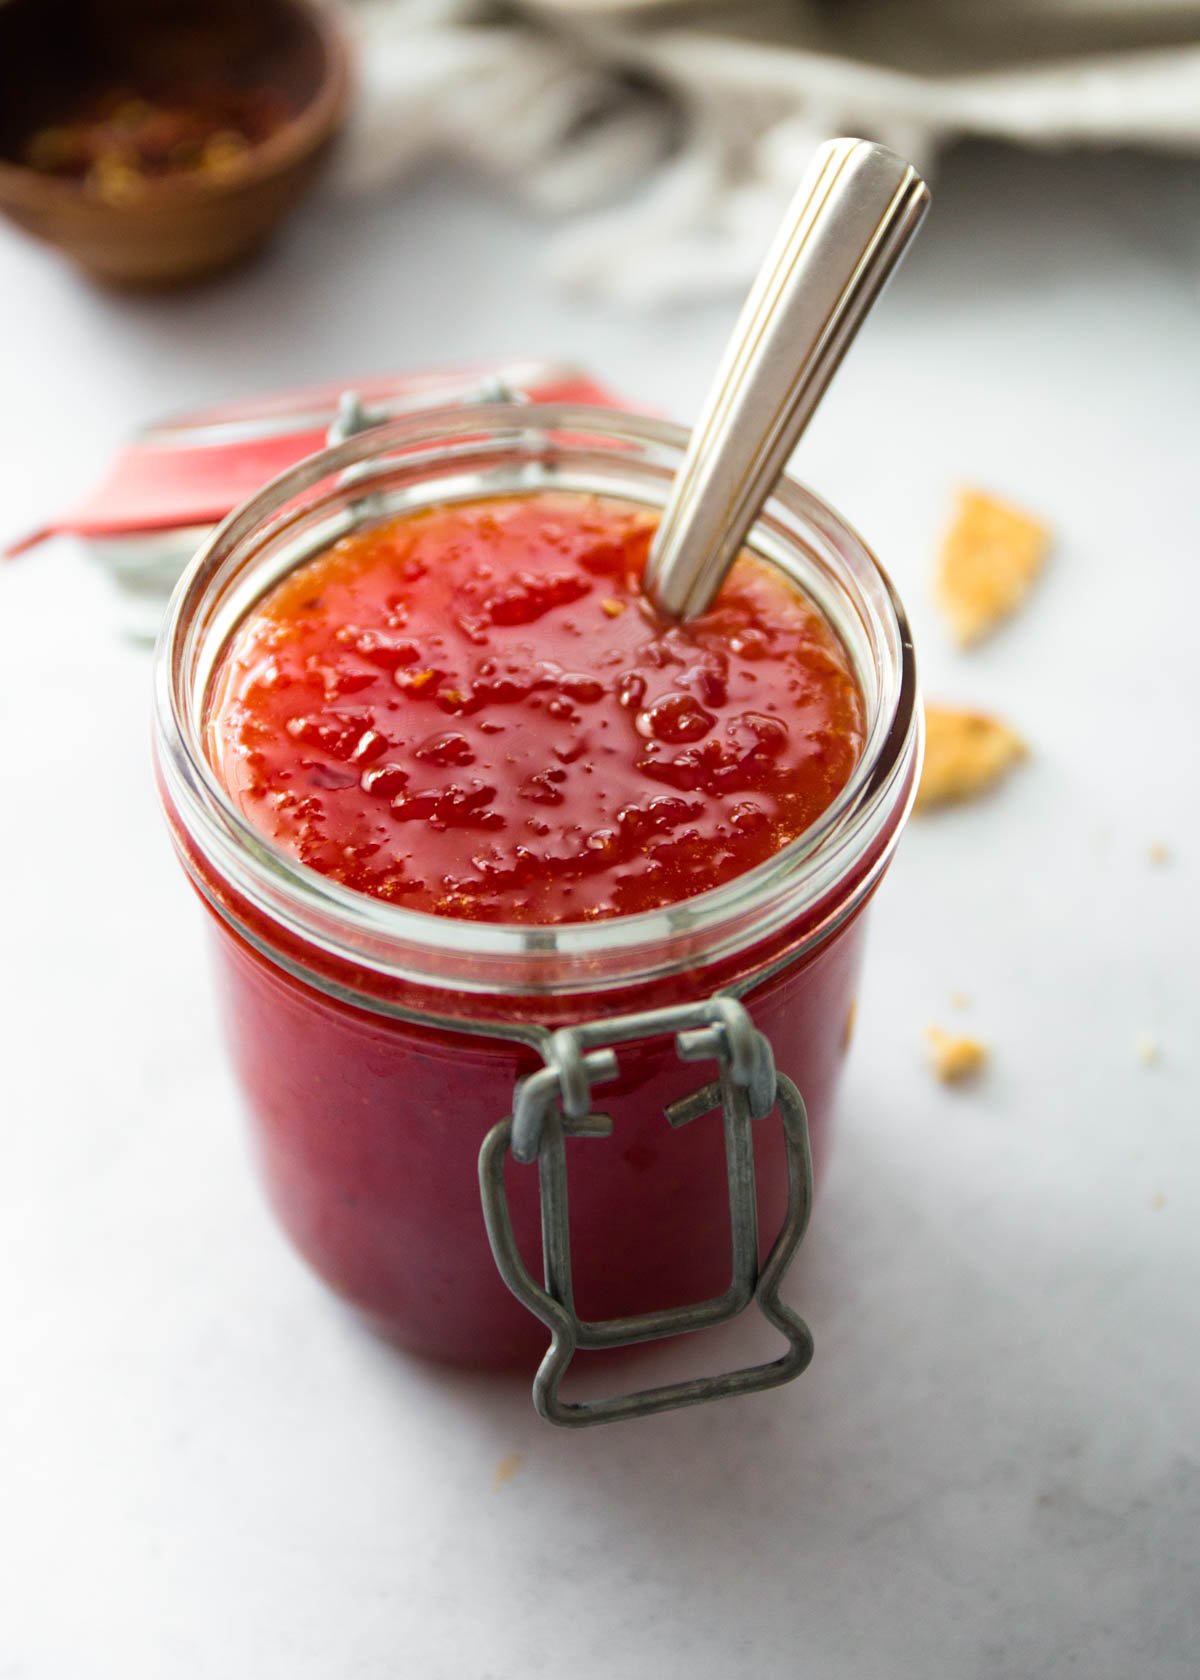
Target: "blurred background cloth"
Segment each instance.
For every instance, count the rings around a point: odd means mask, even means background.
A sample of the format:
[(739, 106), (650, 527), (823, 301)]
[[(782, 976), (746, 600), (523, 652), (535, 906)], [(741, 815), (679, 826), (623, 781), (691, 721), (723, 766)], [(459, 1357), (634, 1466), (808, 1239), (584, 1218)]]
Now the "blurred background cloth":
[(744, 0), (532, 0), (510, 5), (479, 0), (359, 0), (349, 7), (363, 49), (360, 100), (343, 160), (341, 181), (355, 189), (382, 189), (429, 155), (462, 155), (539, 208), (568, 218), (549, 243), (549, 259), (563, 283), (628, 302), (651, 303), (718, 292), (748, 281), (817, 141), (849, 132), (886, 142), (928, 170), (941, 146), (960, 136), (984, 136), (1033, 145), (1133, 145), (1200, 150), (1200, 0)]

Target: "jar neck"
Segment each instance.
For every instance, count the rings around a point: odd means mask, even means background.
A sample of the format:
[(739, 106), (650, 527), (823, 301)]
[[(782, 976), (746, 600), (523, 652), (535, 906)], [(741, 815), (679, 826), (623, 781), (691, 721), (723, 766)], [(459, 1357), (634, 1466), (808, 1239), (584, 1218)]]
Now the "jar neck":
[(544, 927), (489, 924), (418, 913), (359, 894), (305, 867), (247, 823), (221, 786), (204, 748), (211, 679), (234, 627), (281, 575), (359, 525), (433, 503), (570, 489), (661, 507), (687, 441), (682, 429), (642, 417), (588, 408), (499, 404), (439, 410), (381, 427), (302, 462), (232, 514), (199, 552), (177, 589), (161, 636), (156, 669), (156, 747), (161, 788), (179, 848), (196, 883), (220, 915), (255, 947), (327, 989), (376, 1007), (410, 995), (444, 1002), (447, 1016), (478, 1017), (483, 999), (526, 1000), (535, 1014), (547, 1001), (656, 987), (686, 972), (725, 985), (776, 960), (798, 960), (852, 916), (879, 880), (908, 811), (919, 750), (914, 663), (906, 620), (888, 579), (859, 538), (812, 492), (784, 479), (751, 534), (747, 546), (803, 590), (825, 614), (846, 647), (862, 693), (866, 720), (864, 751), (846, 786), (812, 827), (757, 868), (694, 898), (640, 915)]

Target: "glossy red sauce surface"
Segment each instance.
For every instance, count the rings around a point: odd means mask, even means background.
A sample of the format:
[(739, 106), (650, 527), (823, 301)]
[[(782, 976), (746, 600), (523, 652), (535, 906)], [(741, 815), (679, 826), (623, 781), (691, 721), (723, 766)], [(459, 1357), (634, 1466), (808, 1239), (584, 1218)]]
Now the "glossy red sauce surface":
[(358, 891), (432, 914), (500, 922), (555, 923), (636, 913), (688, 898), (759, 865), (809, 826), (844, 786), (862, 749), (862, 701), (844, 649), (821, 614), (770, 567), (743, 557), (709, 613), (683, 627), (660, 621), (639, 589), (655, 515), (630, 504), (573, 494), (541, 494), (434, 507), (352, 535), (294, 571), (262, 599), (234, 637), (211, 692), (208, 741), (215, 768), (247, 819), (302, 862)]

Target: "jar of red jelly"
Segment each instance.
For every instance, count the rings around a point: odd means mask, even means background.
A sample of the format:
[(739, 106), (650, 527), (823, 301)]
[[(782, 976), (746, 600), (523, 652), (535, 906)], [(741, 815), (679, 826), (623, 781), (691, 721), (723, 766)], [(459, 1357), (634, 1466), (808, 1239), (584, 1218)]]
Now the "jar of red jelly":
[[(290, 570), (354, 530), (401, 512), (490, 496), (536, 497), (566, 490), (661, 507), (687, 438), (677, 426), (596, 408), (500, 402), (429, 411), (362, 432), (287, 471), (227, 518), (180, 582), (159, 644), (155, 749), (162, 799), (180, 857), (209, 911), (224, 1018), (270, 1200), (297, 1248), (335, 1291), (407, 1350), (457, 1364), (538, 1367), (534, 1403), (555, 1423), (597, 1422), (785, 1382), (808, 1363), (812, 1339), (778, 1287), (806, 1223), (812, 1180), (824, 1157), (835, 1083), (850, 1038), (867, 903), (886, 867), (911, 804), (921, 745), (913, 656), (903, 609), (874, 557), (837, 515), (801, 484), (781, 480), (747, 546), (811, 598), (842, 641), (862, 694), (865, 741), (850, 779), (815, 823), (766, 862), (710, 890), (651, 912), (551, 925), (508, 925), (427, 914), (364, 895), (304, 866), (248, 823), (220, 782), (206, 744), (207, 709), (224, 650), (253, 605)], [(713, 1326), (754, 1305), (780, 1330), (782, 1353), (767, 1364), (583, 1403), (564, 1400), (558, 1387), (573, 1354)]]

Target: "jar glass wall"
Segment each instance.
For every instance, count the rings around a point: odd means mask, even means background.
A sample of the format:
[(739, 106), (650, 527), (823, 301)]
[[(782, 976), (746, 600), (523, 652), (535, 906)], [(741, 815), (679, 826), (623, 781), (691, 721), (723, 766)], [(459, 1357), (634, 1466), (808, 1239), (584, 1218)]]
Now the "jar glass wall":
[[(594, 409), (500, 404), (430, 412), (366, 433), (293, 468), (235, 513), (202, 550), (177, 590), (158, 651), (156, 752), (162, 798), (180, 856), (212, 914), (226, 1023), (273, 1205), (301, 1251), (335, 1288), (405, 1345), (452, 1361), (519, 1363), (545, 1344), (545, 1331), (508, 1293), (490, 1259), (474, 1168), (484, 1134), (510, 1109), (514, 1079), (534, 1069), (548, 1029), (725, 992), (740, 997), (805, 1099), (817, 1163), (851, 1023), (865, 904), (885, 868), (910, 804), (920, 746), (912, 652), (903, 613), (885, 576), (858, 538), (811, 492), (784, 481), (762, 515), (748, 546), (795, 581), (821, 608), (845, 644), (865, 700), (865, 750), (850, 780), (818, 822), (767, 862), (713, 891), (643, 915), (552, 926), (505, 926), (425, 915), (357, 894), (306, 868), (248, 825), (223, 790), (206, 753), (206, 710), (213, 674), (235, 625), (286, 571), (360, 525), (422, 505), (566, 489), (661, 506), (686, 436), (661, 422)], [(595, 1318), (649, 1311), (718, 1293), (728, 1281), (730, 1220), (719, 1114), (672, 1132), (662, 1110), (694, 1087), (697, 1079), (662, 1039), (622, 1048), (618, 1077), (602, 1089), (614, 1136), (569, 1141), (571, 1226), (579, 1313)], [(774, 1118), (756, 1123), (755, 1147), (762, 1247), (768, 1247), (787, 1202), (782, 1140)], [(538, 1247), (537, 1173), (509, 1165), (514, 1232), (531, 1266)]]

